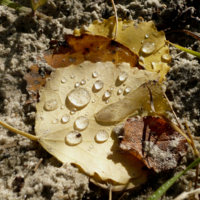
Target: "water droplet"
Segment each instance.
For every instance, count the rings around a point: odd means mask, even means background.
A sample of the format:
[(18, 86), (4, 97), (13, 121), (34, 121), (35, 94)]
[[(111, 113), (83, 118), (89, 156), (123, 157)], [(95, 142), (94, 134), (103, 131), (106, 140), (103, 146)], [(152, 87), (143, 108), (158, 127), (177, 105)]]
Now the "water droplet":
[(65, 138), (65, 143), (68, 145), (76, 145), (82, 142), (82, 137), (81, 133), (80, 133), (77, 131), (70, 131)]
[(145, 37), (145, 39), (149, 38), (149, 35), (146, 34)]
[(115, 89), (112, 87), (109, 89), (112, 91)]
[(76, 129), (81, 130), (82, 130), (86, 129), (89, 124), (89, 122), (88, 118), (84, 116), (81, 116), (77, 118), (75, 122), (75, 125)]
[(70, 121), (70, 115), (66, 114), (62, 116), (61, 121), (63, 124), (64, 124)]
[(75, 85), (76, 88), (80, 86), (80, 83), (78, 82), (76, 82)]
[(101, 80), (97, 80), (94, 84), (94, 88), (97, 90), (101, 90), (103, 88), (104, 84)]
[(106, 99), (111, 97), (112, 93), (111, 91), (107, 90), (104, 94), (104, 98), (106, 98)]
[(96, 71), (92, 73), (93, 78), (97, 78), (98, 76), (98, 71), (97, 73)]
[(95, 103), (95, 99), (94, 100), (93, 98), (92, 103)]
[(58, 120), (57, 118), (53, 120), (52, 123), (53, 124), (57, 124), (59, 122), (59, 118)]
[(59, 108), (62, 110), (66, 107), (63, 105)]
[(70, 112), (71, 116), (72, 115), (76, 113), (76, 108), (72, 108)]
[(70, 78), (73, 79), (75, 78), (75, 75), (71, 75)]
[(109, 136), (108, 132), (104, 130), (99, 130), (101, 131), (98, 131), (95, 137), (95, 140), (98, 142), (104, 142), (108, 140)]
[(128, 73), (124, 71), (123, 71), (119, 73), (119, 77), (118, 78), (120, 82), (122, 82), (126, 81), (126, 80), (128, 77)]
[(91, 148), (89, 149), (93, 149), (93, 145), (88, 146)]
[(47, 111), (52, 111), (58, 108), (58, 103), (56, 99), (51, 99), (47, 101), (46, 101), (44, 105), (44, 109)]
[(86, 111), (85, 116), (88, 116), (89, 113), (87, 112)]
[(64, 76), (61, 80), (61, 83), (66, 83), (67, 80)]
[(132, 88), (129, 86), (125, 88), (125, 93), (127, 94), (131, 92)]
[(167, 62), (169, 62), (171, 60), (171, 56), (168, 54), (164, 54), (163, 56), (162, 54), (162, 59)]
[(119, 96), (123, 91), (123, 89), (121, 88), (120, 87), (117, 93)]
[(146, 54), (150, 54), (154, 52), (156, 48), (156, 47), (155, 43), (146, 42), (148, 43), (144, 43), (142, 47), (141, 51)]
[(84, 79), (79, 83), (82, 85), (84, 85), (86, 82), (86, 80)]
[(83, 107), (87, 105), (89, 103), (91, 96), (89, 91), (83, 88), (77, 88), (73, 90), (68, 94), (68, 98), (69, 100), (74, 106), (79, 107)]
[(106, 100), (105, 103), (108, 104), (109, 102), (109, 100)]

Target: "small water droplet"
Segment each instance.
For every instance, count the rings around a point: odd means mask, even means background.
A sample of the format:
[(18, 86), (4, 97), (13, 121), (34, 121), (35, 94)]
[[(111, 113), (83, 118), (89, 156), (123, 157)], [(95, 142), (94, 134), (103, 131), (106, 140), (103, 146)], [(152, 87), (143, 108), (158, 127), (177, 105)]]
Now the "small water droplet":
[(64, 76), (61, 80), (61, 83), (66, 83), (67, 80)]
[(93, 98), (92, 103), (95, 103), (95, 99), (94, 100)]
[(44, 109), (47, 111), (52, 111), (58, 108), (58, 103), (56, 99), (51, 99), (47, 101), (46, 101), (44, 105)]
[(96, 71), (92, 73), (93, 78), (97, 78), (98, 76), (98, 71), (97, 73)]
[(112, 87), (109, 89), (112, 91), (115, 89)]
[(96, 135), (95, 138), (96, 142), (104, 142), (108, 140), (109, 136), (108, 132), (104, 130), (99, 130)]
[(121, 88), (120, 87), (117, 93), (119, 96), (123, 91), (123, 89)]
[(109, 100), (106, 100), (105, 103), (108, 104), (109, 102)]
[(104, 98), (106, 98), (106, 99), (111, 97), (112, 93), (111, 91), (107, 90), (104, 94)]
[(128, 73), (124, 71), (122, 71), (121, 73), (120, 71), (118, 78), (120, 82), (122, 82), (126, 81), (126, 80), (128, 77)]
[(93, 145), (88, 146), (91, 148), (89, 149), (93, 149)]
[(63, 124), (64, 124), (70, 121), (70, 115), (66, 114), (62, 116), (61, 121)]
[(88, 118), (84, 116), (81, 116), (77, 118), (75, 122), (75, 128), (79, 130), (83, 130), (87, 128), (89, 124), (89, 119)]
[(145, 43), (143, 42), (145, 41), (141, 41), (141, 44)]
[(162, 54), (162, 59), (167, 62), (169, 62), (171, 60), (171, 56), (168, 54), (164, 54), (163, 56)]
[(89, 79), (91, 78), (87, 78), (87, 81), (91, 80)]
[(87, 112), (86, 111), (85, 116), (88, 116), (89, 113)]
[(149, 35), (147, 33), (145, 36), (145, 39), (149, 38)]
[(75, 75), (71, 75), (70, 78), (73, 79), (75, 78)]
[(84, 85), (86, 82), (86, 80), (84, 79), (79, 83), (82, 85)]
[(71, 116), (72, 115), (76, 113), (76, 108), (72, 108), (70, 112)]
[(142, 47), (141, 51), (146, 54), (150, 54), (154, 52), (156, 48), (156, 47), (155, 43), (146, 42), (148, 43), (144, 43)]
[(63, 105), (59, 108), (62, 110), (66, 107)]
[(59, 118), (58, 120), (57, 118), (53, 120), (52, 123), (53, 124), (57, 124), (59, 122)]
[(77, 131), (70, 131), (65, 138), (65, 143), (68, 145), (76, 145), (82, 142), (82, 137), (81, 133), (80, 133)]
[(104, 85), (103, 81), (99, 80), (97, 80), (94, 84), (94, 88), (97, 90), (101, 90), (102, 89)]
[(129, 86), (125, 88), (125, 93), (127, 94), (131, 92), (132, 88)]
[(79, 107), (83, 107), (87, 105), (90, 101), (91, 96), (89, 91), (83, 88), (77, 88), (73, 90), (68, 94), (68, 98), (69, 100), (74, 106)]
[(75, 85), (76, 88), (80, 86), (80, 83), (78, 82), (76, 82)]

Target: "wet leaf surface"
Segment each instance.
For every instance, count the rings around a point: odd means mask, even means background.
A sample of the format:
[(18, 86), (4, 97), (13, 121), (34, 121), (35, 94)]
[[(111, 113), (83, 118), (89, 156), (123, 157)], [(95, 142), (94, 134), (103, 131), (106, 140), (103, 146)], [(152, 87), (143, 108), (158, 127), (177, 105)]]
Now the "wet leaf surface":
[[(139, 115), (151, 115), (151, 107), (147, 100), (149, 93), (147, 88), (143, 84), (150, 80), (159, 80), (159, 75), (155, 72), (148, 72), (131, 67), (128, 63), (115, 65), (111, 62), (99, 62), (95, 64), (89, 61), (85, 61), (79, 65), (71, 65), (66, 68), (59, 68), (51, 74), (44, 88), (40, 88), (40, 102), (36, 105), (37, 111), (36, 125), (35, 127), (36, 135), (40, 137), (39, 141), (46, 150), (64, 163), (72, 163), (80, 167), (86, 173), (99, 182), (104, 181), (108, 181), (115, 185), (125, 185), (129, 183), (134, 187), (145, 182), (147, 177), (147, 172), (142, 170), (143, 164), (139, 159), (129, 154), (122, 154), (119, 150), (118, 139), (111, 131), (116, 125), (125, 121), (127, 117)], [(162, 84), (148, 84), (151, 89), (153, 96), (158, 102), (156, 108), (159, 112), (164, 114), (166, 110), (170, 110), (165, 100), (162, 96), (163, 88)]]
[[(62, 44), (58, 43), (58, 46), (52, 49), (43, 52), (44, 56), (42, 59), (44, 63), (46, 63), (54, 68), (62, 68), (67, 67), (72, 64), (76, 65), (81, 63), (87, 60), (93, 62), (93, 63), (110, 61), (115, 64), (124, 62), (128, 63), (133, 67), (137, 67), (142, 70), (144, 68), (138, 64), (138, 56), (123, 45), (119, 43), (105, 37), (92, 35), (84, 34), (78, 37), (71, 35), (66, 35), (65, 40)], [(38, 96), (37, 92), (40, 87), (45, 84), (45, 80), (43, 76), (39, 74), (39, 69), (37, 66), (33, 66), (28, 74), (24, 77), (27, 82), (27, 90), (30, 94), (29, 102), (37, 100)], [(49, 76), (47, 71), (45, 78)], [(42, 58), (37, 58), (40, 60)]]

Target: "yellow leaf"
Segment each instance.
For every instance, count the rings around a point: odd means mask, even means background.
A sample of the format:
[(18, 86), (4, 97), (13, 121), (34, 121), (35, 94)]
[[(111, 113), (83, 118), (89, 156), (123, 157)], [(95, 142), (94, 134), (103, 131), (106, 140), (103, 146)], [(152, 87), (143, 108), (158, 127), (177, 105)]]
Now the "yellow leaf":
[[(47, 151), (64, 163), (72, 163), (80, 167), (86, 173), (98, 182), (104, 181), (108, 181), (117, 186), (129, 184), (133, 186), (139, 185), (145, 182), (147, 178), (147, 172), (142, 170), (144, 164), (136, 158), (128, 154), (124, 154), (119, 151), (118, 139), (112, 131), (115, 126), (125, 121), (129, 116), (144, 115), (152, 115), (149, 99), (149, 91), (143, 84), (151, 80), (159, 80), (159, 75), (155, 72), (150, 72), (130, 67), (130, 64), (126, 63), (115, 65), (111, 62), (101, 62), (93, 63), (86, 61), (78, 65), (72, 65), (66, 68), (60, 68), (52, 73), (44, 88), (40, 89), (40, 101), (37, 105), (37, 114), (35, 130), (41, 144)], [(163, 90), (163, 86), (159, 84), (148, 84), (151, 89), (154, 99), (156, 111), (165, 115), (165, 111), (169, 109), (167, 104), (162, 95)]]
[[(120, 43), (126, 46), (140, 57), (140, 64), (145, 67), (148, 71), (155, 71), (161, 73), (160, 81), (164, 80), (166, 74), (169, 70), (169, 66), (167, 64), (171, 59), (169, 52), (168, 46), (164, 43), (166, 39), (163, 31), (158, 32), (153, 22), (153, 21), (146, 22), (142, 22), (138, 24), (132, 20), (129, 21), (118, 19), (118, 32), (116, 40)], [(94, 21), (90, 26), (86, 28), (85, 25), (79, 30), (75, 28), (74, 35), (77, 36), (84, 33), (105, 36), (109, 38), (113, 38), (115, 31), (115, 17), (111, 17), (107, 20), (103, 20), (103, 22)]]

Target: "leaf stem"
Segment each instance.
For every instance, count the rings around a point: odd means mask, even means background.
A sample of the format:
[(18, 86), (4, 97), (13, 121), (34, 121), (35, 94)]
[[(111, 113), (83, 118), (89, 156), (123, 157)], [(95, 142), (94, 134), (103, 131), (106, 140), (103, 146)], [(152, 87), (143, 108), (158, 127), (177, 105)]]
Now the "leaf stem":
[(39, 136), (35, 136), (28, 133), (26, 133), (17, 129), (16, 129), (13, 127), (1, 121), (0, 120), (0, 125), (4, 126), (5, 128), (11, 131), (26, 137), (32, 140), (37, 141), (39, 140)]

